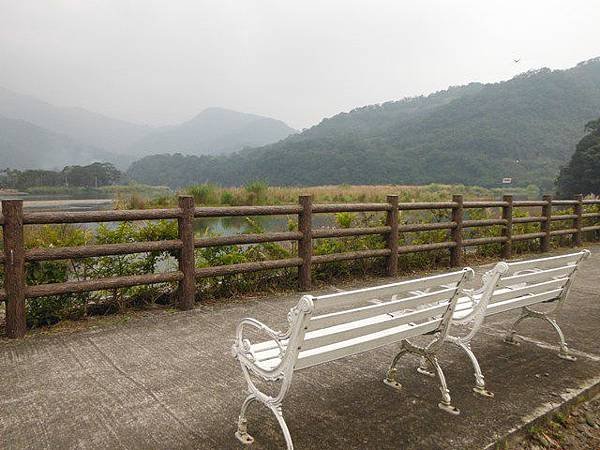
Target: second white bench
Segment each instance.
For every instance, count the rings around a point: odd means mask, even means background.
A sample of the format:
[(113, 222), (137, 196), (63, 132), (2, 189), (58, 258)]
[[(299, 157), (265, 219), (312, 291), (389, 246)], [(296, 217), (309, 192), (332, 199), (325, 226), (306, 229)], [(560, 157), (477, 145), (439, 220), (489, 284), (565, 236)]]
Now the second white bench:
[[(526, 319), (531, 318), (544, 320), (551, 325), (558, 335), (560, 343), (559, 357), (572, 361), (576, 359), (569, 351), (563, 333), (556, 320), (559, 312), (567, 297), (580, 263), (590, 255), (589, 249), (558, 256), (507, 263), (501, 262), (483, 276), (483, 286), (475, 291), (464, 291), (468, 295), (460, 298), (453, 316), (453, 324), (467, 330), (460, 336), (447, 335), (446, 340), (455, 344), (465, 351), (471, 360), (475, 373), (476, 385), (473, 391), (486, 396), (493, 396), (486, 388), (484, 380), (478, 361), (471, 349), (470, 342), (481, 327), (485, 317), (512, 310), (519, 309), (521, 314), (508, 331), (505, 337), (505, 343), (518, 344), (515, 339), (516, 327)], [(426, 361), (422, 361), (419, 371), (433, 376)], [(456, 326), (453, 331), (459, 331)]]

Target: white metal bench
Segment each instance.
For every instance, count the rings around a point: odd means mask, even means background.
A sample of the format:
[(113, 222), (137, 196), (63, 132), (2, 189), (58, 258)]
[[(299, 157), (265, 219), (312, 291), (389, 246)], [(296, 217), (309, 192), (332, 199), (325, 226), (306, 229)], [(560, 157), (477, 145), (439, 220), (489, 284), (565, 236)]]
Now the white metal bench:
[[(457, 415), (459, 410), (452, 406), (444, 375), (436, 356), (446, 337), (453, 312), (461, 292), (463, 282), (472, 277), (473, 272), (469, 267), (460, 271), (364, 289), (319, 296), (304, 295), (288, 315), (289, 329), (285, 332), (276, 331), (254, 319), (243, 319), (238, 326), (232, 353), (239, 361), (250, 392), (242, 404), (236, 436), (242, 443), (249, 444), (254, 441), (247, 431), (246, 410), (253, 401), (260, 401), (273, 412), (283, 432), (288, 449), (293, 449), (292, 439), (282, 413), (281, 405), (296, 371), (388, 345), (399, 344), (399, 352), (391, 363), (384, 381), (388, 385), (397, 389), (401, 387), (396, 380), (396, 365), (401, 356), (408, 352), (420, 355), (434, 368), (441, 386), (442, 400), (438, 407)], [(271, 396), (264, 393), (255, 385), (251, 376), (271, 382), (282, 382), (277, 395)], [(244, 335), (247, 327), (251, 327), (267, 336), (267, 340), (251, 343)], [(428, 347), (420, 347), (407, 340), (422, 335), (433, 335)]]
[[(465, 291), (468, 295), (459, 299), (451, 322), (459, 327), (453, 327), (453, 332), (464, 328), (467, 332), (459, 336), (447, 335), (445, 339), (455, 344), (464, 350), (471, 360), (475, 373), (476, 385), (473, 391), (486, 396), (493, 396), (485, 387), (484, 378), (477, 360), (470, 347), (470, 342), (481, 326), (485, 317), (515, 309), (521, 309), (521, 315), (511, 327), (505, 337), (505, 342), (518, 345), (520, 343), (515, 340), (516, 327), (524, 320), (528, 318), (542, 319), (550, 324), (558, 334), (560, 341), (559, 357), (572, 361), (577, 359), (570, 354), (562, 331), (556, 321), (556, 317), (567, 296), (579, 264), (591, 254), (588, 250), (564, 255), (509, 263), (501, 262), (483, 276), (483, 286), (475, 291)], [(427, 361), (422, 360), (419, 372), (434, 376)], [(536, 309), (531, 308), (535, 305)]]

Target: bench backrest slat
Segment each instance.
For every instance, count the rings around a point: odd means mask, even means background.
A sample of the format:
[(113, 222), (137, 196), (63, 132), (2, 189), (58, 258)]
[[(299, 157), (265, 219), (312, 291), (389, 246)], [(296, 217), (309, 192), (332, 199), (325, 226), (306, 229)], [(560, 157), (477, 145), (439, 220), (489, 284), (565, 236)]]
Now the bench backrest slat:
[(556, 289), (551, 291), (520, 297), (513, 299), (494, 303), (488, 306), (488, 310), (487, 315), (490, 315), (522, 307), (555, 299), (562, 295), (563, 289)]
[(352, 304), (360, 304), (374, 299), (383, 300), (391, 299), (394, 295), (398, 295), (407, 292), (423, 290), (434, 287), (456, 284), (464, 277), (464, 271), (459, 271), (450, 273), (413, 280), (404, 281), (390, 284), (346, 292), (342, 292), (314, 297), (315, 312), (319, 313), (327, 310), (351, 308)]
[(528, 284), (510, 289), (501, 289), (495, 290), (490, 303), (501, 302), (529, 294), (538, 294), (555, 290), (559, 288), (563, 288), (570, 278), (564, 277), (533, 284)]
[(393, 328), (381, 331), (376, 338), (368, 340), (362, 340), (358, 338), (343, 341), (324, 347), (314, 349), (303, 352), (302, 358), (297, 361), (295, 366), (295, 370), (313, 366), (319, 364), (329, 362), (344, 357), (375, 349), (380, 347), (398, 342), (402, 339), (424, 334), (434, 331), (440, 326), (440, 320), (434, 320), (403, 329), (401, 331)]
[[(376, 318), (364, 319), (359, 321), (347, 323), (329, 330), (327, 334), (317, 333), (310, 335), (306, 335), (302, 348), (304, 350), (309, 350), (314, 348), (326, 346), (337, 342), (356, 338), (370, 334), (412, 323), (416, 323), (427, 319), (438, 318), (448, 309), (448, 301), (443, 303), (427, 308), (394, 317), (387, 316)], [(439, 319), (435, 322), (439, 323), (442, 319)]]
[(579, 252), (551, 257), (534, 259), (525, 261), (512, 262), (508, 264), (509, 269), (505, 276), (510, 276), (516, 272), (528, 269), (548, 269), (570, 265), (576, 264), (585, 254), (585, 252)]
[[(302, 355), (299, 359), (303, 367), (316, 364), (359, 352), (433, 331), (438, 331), (444, 336), (447, 332), (450, 320), (458, 299), (462, 283), (473, 276), (472, 269), (466, 268), (460, 271), (370, 288), (315, 297), (311, 297), (317, 316), (313, 313), (306, 323), (304, 338), (299, 347)], [(437, 340), (443, 342), (443, 336)]]
[(563, 278), (566, 277), (570, 277), (576, 268), (576, 264), (572, 264), (548, 269), (544, 269), (534, 272), (513, 275), (506, 277), (501, 277), (497, 284), (497, 288), (507, 287), (524, 283), (530, 283), (549, 280), (555, 277)]
[(364, 319), (403, 310), (413, 309), (422, 305), (432, 304), (440, 301), (447, 300), (456, 292), (456, 286), (451, 288), (444, 288), (435, 291), (423, 293), (416, 293), (408, 297), (403, 298), (351, 309), (344, 310), (313, 317), (309, 322), (308, 329), (310, 331), (333, 326), (352, 321)]

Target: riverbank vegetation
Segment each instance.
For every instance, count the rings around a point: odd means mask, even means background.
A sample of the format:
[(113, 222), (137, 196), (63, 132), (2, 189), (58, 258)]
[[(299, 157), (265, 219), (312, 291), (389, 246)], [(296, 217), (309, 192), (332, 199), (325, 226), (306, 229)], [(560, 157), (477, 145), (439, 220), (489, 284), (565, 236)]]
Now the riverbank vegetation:
[(314, 203), (368, 203), (386, 202), (386, 196), (392, 194), (399, 195), (399, 202), (432, 202), (449, 200), (453, 194), (461, 194), (467, 199), (500, 199), (503, 194), (511, 194), (520, 199), (537, 199), (541, 193), (535, 184), (522, 188), (495, 188), (491, 189), (475, 186), (432, 184), (420, 186), (392, 185), (341, 185), (302, 187), (291, 187), (269, 186), (265, 181), (257, 180), (240, 187), (228, 188), (208, 183), (186, 187), (177, 192), (160, 191), (153, 197), (135, 191), (119, 193), (116, 207), (120, 209), (139, 209), (173, 207), (177, 206), (177, 194), (193, 195), (196, 206), (239, 206), (297, 204), (299, 195), (312, 195)]

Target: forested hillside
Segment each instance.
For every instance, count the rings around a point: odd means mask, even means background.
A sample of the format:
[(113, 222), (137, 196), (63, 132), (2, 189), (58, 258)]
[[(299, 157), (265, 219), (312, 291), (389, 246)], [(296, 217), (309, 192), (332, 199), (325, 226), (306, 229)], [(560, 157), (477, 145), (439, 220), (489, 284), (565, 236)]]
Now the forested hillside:
[(325, 119), (317, 126), (272, 145), (239, 152), (226, 157), (194, 157), (179, 155), (159, 155), (145, 158), (132, 164), (128, 174), (139, 181), (176, 186), (209, 181), (227, 185), (239, 185), (253, 179), (263, 179), (273, 185), (312, 185), (350, 183), (367, 184), (395, 183), (402, 184), (423, 184), (433, 182), (496, 186), (505, 177), (511, 177), (517, 186), (536, 184), (547, 189), (552, 187), (562, 165), (566, 164), (573, 151), (574, 145), (584, 134), (582, 124), (597, 117), (600, 110), (600, 59), (594, 59), (564, 71), (544, 69), (525, 73), (505, 82), (456, 87), (427, 96), (363, 107)]
[(558, 180), (558, 194), (563, 197), (570, 198), (577, 194), (600, 194), (600, 118), (587, 123), (585, 127), (587, 133), (576, 146), (575, 151), (568, 165), (562, 168)]

